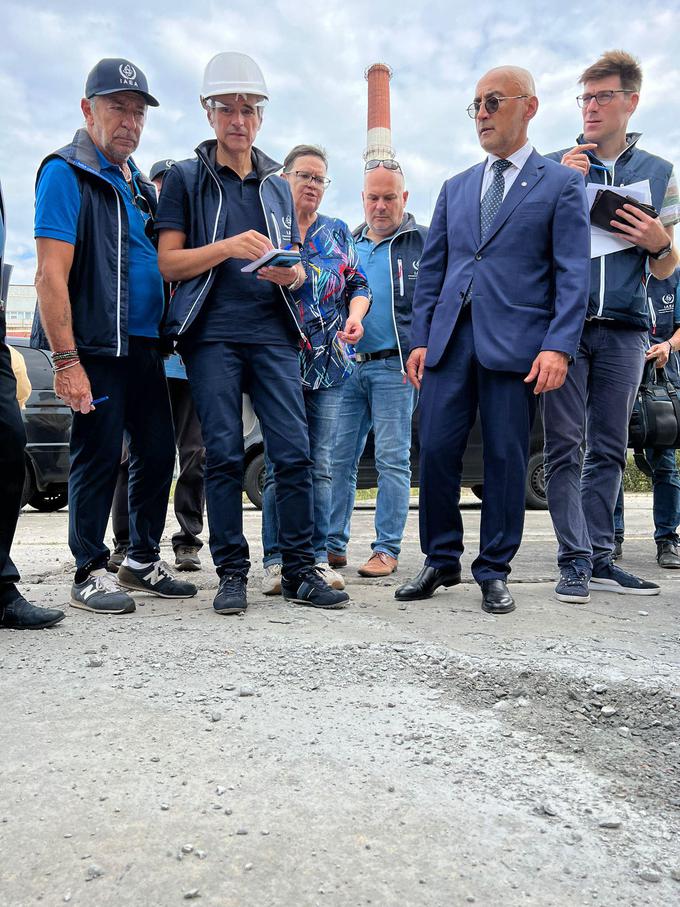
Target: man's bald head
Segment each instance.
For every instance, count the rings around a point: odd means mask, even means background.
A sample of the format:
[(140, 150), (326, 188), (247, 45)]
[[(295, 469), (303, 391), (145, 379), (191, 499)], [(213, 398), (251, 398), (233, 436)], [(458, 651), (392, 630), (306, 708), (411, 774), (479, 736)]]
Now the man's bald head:
[[(475, 105), (478, 109), (475, 118), (475, 122), (480, 143), (486, 152), (502, 158), (507, 158), (526, 144), (529, 122), (536, 114), (538, 106), (533, 77), (525, 68), (513, 66), (501, 66), (488, 71), (478, 82), (475, 93)], [(493, 101), (491, 113), (487, 108), (486, 103), (489, 99)]]
[(536, 96), (535, 83), (533, 77), (529, 71), (521, 67), (513, 66), (501, 66), (492, 69), (487, 72), (483, 79), (498, 77), (510, 80), (515, 87), (517, 94), (525, 94), (531, 96)]
[(390, 170), (381, 166), (365, 172), (363, 198), (365, 216), (368, 227), (368, 236), (374, 241), (379, 241), (395, 233), (401, 225), (408, 196), (408, 192), (404, 189), (404, 178), (401, 170)]

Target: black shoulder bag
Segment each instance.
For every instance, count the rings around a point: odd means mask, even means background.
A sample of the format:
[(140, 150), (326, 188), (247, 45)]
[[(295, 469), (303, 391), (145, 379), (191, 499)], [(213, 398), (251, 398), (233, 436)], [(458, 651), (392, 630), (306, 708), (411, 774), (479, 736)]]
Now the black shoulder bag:
[(650, 360), (645, 365), (641, 382), (634, 404), (629, 424), (628, 448), (634, 448), (634, 459), (637, 466), (645, 475), (652, 476), (652, 468), (644, 453), (647, 448), (664, 449), (680, 447), (680, 400), (677, 389), (668, 378), (664, 368), (655, 368), (655, 360)]

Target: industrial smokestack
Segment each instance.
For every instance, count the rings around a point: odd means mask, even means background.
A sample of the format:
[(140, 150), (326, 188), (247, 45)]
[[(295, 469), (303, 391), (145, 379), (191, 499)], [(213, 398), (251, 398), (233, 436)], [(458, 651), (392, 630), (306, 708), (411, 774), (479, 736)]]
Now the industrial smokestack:
[(389, 84), (392, 74), (390, 67), (383, 63), (377, 63), (370, 66), (364, 74), (368, 84), (367, 144), (364, 156), (365, 161), (377, 159), (394, 159), (395, 155), (391, 142), (390, 94)]

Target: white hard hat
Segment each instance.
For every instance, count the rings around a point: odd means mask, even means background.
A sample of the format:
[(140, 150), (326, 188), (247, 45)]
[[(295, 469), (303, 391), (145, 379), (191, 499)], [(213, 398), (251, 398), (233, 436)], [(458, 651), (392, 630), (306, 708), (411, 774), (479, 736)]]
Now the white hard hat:
[(224, 52), (214, 56), (207, 65), (205, 70), (201, 95), (201, 102), (204, 107), (206, 99), (221, 95), (239, 94), (244, 95), (255, 95), (262, 99), (257, 106), (263, 105), (269, 98), (268, 90), (261, 70), (255, 61), (247, 55), (236, 52)]

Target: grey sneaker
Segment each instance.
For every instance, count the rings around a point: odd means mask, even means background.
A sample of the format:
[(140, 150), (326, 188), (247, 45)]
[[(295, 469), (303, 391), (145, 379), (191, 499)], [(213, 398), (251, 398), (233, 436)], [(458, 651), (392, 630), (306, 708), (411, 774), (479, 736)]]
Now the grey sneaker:
[(677, 544), (669, 540), (664, 540), (657, 543), (657, 561), (660, 567), (671, 569), (680, 569), (680, 556), (678, 552)]
[(281, 564), (272, 564), (265, 568), (264, 575), (261, 586), (261, 593), (268, 596), (281, 595), (281, 577), (282, 569)]
[(201, 569), (201, 563), (198, 554), (199, 548), (196, 546), (185, 546), (179, 545), (175, 551), (175, 567), (181, 571), (197, 571)]
[(109, 557), (108, 564), (108, 569), (110, 572), (117, 573), (120, 567), (127, 555), (128, 545), (117, 544)]
[(122, 614), (134, 612), (136, 607), (133, 598), (121, 589), (115, 576), (103, 568), (91, 572), (85, 581), (72, 584), (70, 604), (74, 607), (97, 613), (108, 614)]
[(167, 563), (159, 560), (149, 566), (141, 568), (134, 568), (124, 564), (120, 567), (117, 578), (123, 588), (147, 592), (159, 597), (177, 599), (193, 597), (197, 594), (197, 587), (191, 583), (175, 579)]

